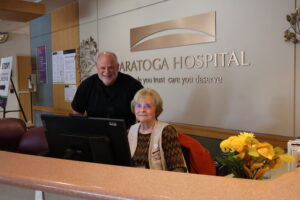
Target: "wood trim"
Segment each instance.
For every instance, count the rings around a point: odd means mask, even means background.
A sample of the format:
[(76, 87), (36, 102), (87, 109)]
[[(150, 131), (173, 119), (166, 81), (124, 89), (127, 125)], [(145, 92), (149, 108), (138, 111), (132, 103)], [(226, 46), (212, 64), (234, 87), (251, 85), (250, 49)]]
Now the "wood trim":
[(73, 112), (70, 110), (66, 110), (58, 109), (51, 107), (41, 106), (33, 105), (33, 110), (38, 111), (48, 112), (50, 113), (62, 115), (68, 115)]
[[(224, 140), (231, 136), (237, 135), (241, 131), (235, 130), (231, 130), (216, 128), (207, 127), (192, 125), (176, 123), (171, 123), (177, 130), (187, 134), (211, 138)], [(278, 146), (283, 148), (286, 149), (287, 147), (287, 142), (290, 140), (294, 139), (293, 137), (289, 137), (272, 135), (268, 134), (260, 133), (255, 133), (255, 137), (260, 141), (268, 142), (274, 146)]]
[(1, 0), (0, 7), (0, 19), (8, 20), (12, 21), (27, 22), (41, 16), (45, 14), (45, 5), (41, 3), (36, 3), (24, 1), (16, 0)]
[(41, 15), (45, 14), (45, 5), (42, 3), (36, 3), (27, 1), (15, 0), (1, 0), (0, 9), (7, 10), (11, 10), (20, 12), (33, 13), (39, 14)]

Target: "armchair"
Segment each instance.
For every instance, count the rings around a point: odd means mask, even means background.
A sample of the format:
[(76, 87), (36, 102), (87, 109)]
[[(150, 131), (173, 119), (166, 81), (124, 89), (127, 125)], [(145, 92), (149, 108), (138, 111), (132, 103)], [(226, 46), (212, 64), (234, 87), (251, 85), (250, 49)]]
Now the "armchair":
[(47, 152), (48, 150), (48, 144), (45, 135), (45, 131), (43, 127), (32, 127), (34, 128), (29, 128), (25, 134), (23, 134), (23, 135), (20, 142), (18, 146), (18, 151), (22, 153), (38, 155), (38, 154), (42, 154)]
[(15, 152), (17, 152), (18, 148), (18, 146), (23, 135), (26, 131), (26, 125), (24, 121), (20, 119), (12, 118), (2, 118), (4, 119), (0, 119), (0, 150), (10, 151)]
[(14, 118), (2, 118), (0, 121), (0, 150), (30, 154), (37, 155), (48, 151), (48, 146), (43, 127), (36, 127), (27, 129), (25, 122), (23, 120)]

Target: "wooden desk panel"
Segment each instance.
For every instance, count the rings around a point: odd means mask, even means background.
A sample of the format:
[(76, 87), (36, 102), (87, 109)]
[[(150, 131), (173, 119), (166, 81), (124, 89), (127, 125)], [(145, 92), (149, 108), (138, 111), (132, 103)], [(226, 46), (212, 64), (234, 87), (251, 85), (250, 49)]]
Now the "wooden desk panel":
[(82, 162), (72, 161), (11, 153), (0, 151), (0, 184), (4, 184), (55, 193), (73, 197), (88, 199), (157, 199), (165, 200), (168, 199), (176, 200), (207, 199), (239, 199), (247, 200), (268, 199), (277, 199), (298, 200), (300, 196), (300, 168), (271, 180), (261, 181), (212, 176), (150, 170)]

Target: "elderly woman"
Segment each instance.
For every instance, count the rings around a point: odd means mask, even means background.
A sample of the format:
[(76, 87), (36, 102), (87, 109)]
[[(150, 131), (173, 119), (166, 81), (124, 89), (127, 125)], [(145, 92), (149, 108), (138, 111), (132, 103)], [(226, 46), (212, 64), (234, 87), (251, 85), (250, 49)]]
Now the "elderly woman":
[(177, 133), (174, 127), (166, 123), (158, 121), (157, 118), (161, 113), (163, 109), (162, 107), (163, 103), (159, 94), (154, 90), (145, 88), (138, 91), (135, 95), (131, 103), (131, 108), (139, 123), (131, 126), (128, 136), (133, 164), (134, 166), (138, 167), (162, 170), (187, 172), (187, 169), (178, 139)]

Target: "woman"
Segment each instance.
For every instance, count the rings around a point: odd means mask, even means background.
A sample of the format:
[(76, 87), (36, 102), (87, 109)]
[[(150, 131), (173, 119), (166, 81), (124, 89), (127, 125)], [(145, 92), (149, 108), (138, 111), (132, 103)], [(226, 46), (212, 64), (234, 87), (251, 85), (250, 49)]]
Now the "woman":
[(131, 103), (131, 109), (139, 122), (130, 128), (128, 136), (133, 165), (137, 167), (173, 171), (177, 171), (186, 172), (187, 170), (186, 166), (179, 142), (177, 133), (174, 127), (166, 123), (158, 121), (157, 118), (161, 113), (163, 109), (162, 106), (163, 102), (159, 94), (154, 90), (145, 88), (138, 91), (135, 95)]

